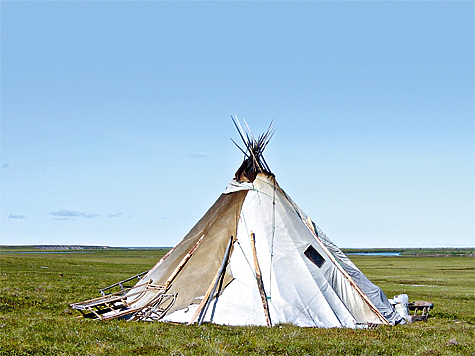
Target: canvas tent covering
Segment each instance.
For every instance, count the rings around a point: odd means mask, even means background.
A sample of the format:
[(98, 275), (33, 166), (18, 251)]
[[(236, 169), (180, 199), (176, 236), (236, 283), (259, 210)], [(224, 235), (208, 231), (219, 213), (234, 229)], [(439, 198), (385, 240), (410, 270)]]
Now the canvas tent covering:
[(395, 324), (404, 322), (379, 287), (375, 286), (290, 198), (278, 184), (264, 159), (262, 154), (273, 133), (272, 127), (257, 139), (235, 122), (244, 144), (244, 161), (225, 190), (213, 205), (182, 240), (150, 270), (144, 274), (135, 286), (117, 293), (71, 305), (88, 317), (103, 319), (119, 317), (135, 320), (158, 320), (185, 323), (198, 323), (209, 322), (231, 325), (272, 325), (287, 323), (310, 327), (355, 327), (378, 324)]

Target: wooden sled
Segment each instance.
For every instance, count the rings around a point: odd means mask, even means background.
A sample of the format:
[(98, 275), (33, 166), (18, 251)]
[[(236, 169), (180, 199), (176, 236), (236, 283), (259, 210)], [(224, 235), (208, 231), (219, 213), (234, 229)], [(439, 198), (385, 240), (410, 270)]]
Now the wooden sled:
[[(176, 300), (176, 294), (165, 294), (165, 286), (156, 286), (149, 283), (142, 283), (130, 288), (123, 288), (121, 291), (85, 301), (69, 304), (72, 308), (80, 311), (83, 318), (106, 320), (116, 318), (121, 318), (141, 320), (159, 320), (169, 310)], [(135, 308), (132, 306), (151, 293), (155, 294), (147, 303)]]
[(410, 316), (410, 322), (423, 321), (427, 321), (429, 317), (429, 313), (432, 308), (434, 307), (433, 303), (428, 302), (424, 301), (413, 301), (415, 302), (408, 303), (408, 308), (410, 313), (414, 313)]

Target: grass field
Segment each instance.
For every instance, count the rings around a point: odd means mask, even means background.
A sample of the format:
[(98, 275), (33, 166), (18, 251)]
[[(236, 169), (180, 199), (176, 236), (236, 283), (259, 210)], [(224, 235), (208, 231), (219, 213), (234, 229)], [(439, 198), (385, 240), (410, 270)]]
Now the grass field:
[(0, 257), (0, 355), (299, 355), (475, 355), (475, 259), (471, 257), (350, 256), (354, 263), (390, 297), (405, 292), (411, 300), (424, 300), (433, 302), (435, 307), (428, 322), (365, 330), (300, 328), (289, 325), (282, 325), (271, 328), (261, 327), (230, 327), (207, 324), (200, 327), (162, 323), (130, 322), (115, 320), (105, 322), (77, 319), (79, 314), (69, 308), (69, 303), (99, 296), (98, 289), (149, 269), (167, 250), (84, 250), (77, 253), (17, 253), (27, 249), (17, 250), (1, 248)]

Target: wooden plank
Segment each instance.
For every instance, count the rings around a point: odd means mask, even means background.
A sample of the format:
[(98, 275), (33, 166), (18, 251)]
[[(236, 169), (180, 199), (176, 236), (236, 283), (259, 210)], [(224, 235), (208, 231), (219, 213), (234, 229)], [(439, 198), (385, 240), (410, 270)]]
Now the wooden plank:
[(122, 291), (131, 287), (123, 287), (122, 283), (124, 283), (134, 279), (137, 278), (140, 280), (140, 277), (147, 273), (149, 271), (145, 271), (133, 276), (126, 279), (111, 285), (100, 290), (100, 293), (104, 296), (106, 295), (105, 291), (113, 288), (117, 286), (120, 286)]
[(132, 291), (135, 289), (145, 286), (146, 290), (150, 286), (149, 282), (139, 284), (134, 287), (128, 289), (123, 291), (118, 292), (104, 296), (76, 303), (71, 303), (70, 306), (75, 309), (79, 310), (84, 308), (91, 307), (99, 306), (109, 302), (123, 301), (125, 297), (129, 298), (129, 297), (137, 295), (143, 293), (143, 291)]
[(267, 298), (262, 280), (262, 276), (257, 257), (255, 242), (255, 234), (251, 231), (250, 235), (251, 239), (251, 244), (253, 255), (256, 277), (257, 284), (261, 298), (262, 303), (266, 320), (267, 326), (270, 327), (272, 326), (270, 315)]
[(176, 267), (174, 271), (167, 280), (164, 284), (164, 292), (166, 292), (172, 282), (187, 262), (192, 256), (194, 252), (199, 246), (203, 240), (204, 236), (203, 234), (201, 237), (182, 260), (178, 266)]

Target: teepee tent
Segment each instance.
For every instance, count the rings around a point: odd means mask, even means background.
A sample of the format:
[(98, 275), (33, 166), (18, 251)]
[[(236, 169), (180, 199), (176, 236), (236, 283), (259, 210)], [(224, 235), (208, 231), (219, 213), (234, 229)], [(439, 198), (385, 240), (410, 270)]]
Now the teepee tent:
[(80, 303), (73, 303), (72, 307), (81, 311), (85, 317), (104, 319), (119, 317), (135, 320), (158, 320), (191, 324), (207, 322), (231, 325), (264, 325), (271, 326), (281, 323), (290, 323), (301, 326), (357, 328), (377, 324), (395, 324), (404, 322), (381, 290), (371, 282), (292, 200), (277, 183), (262, 154), (274, 132), (271, 125), (266, 133), (255, 139), (249, 129), (243, 130), (238, 122), (234, 121), (244, 144), (244, 160), (224, 192), (184, 238), (151, 269), (143, 274), (136, 285), (116, 293)]

